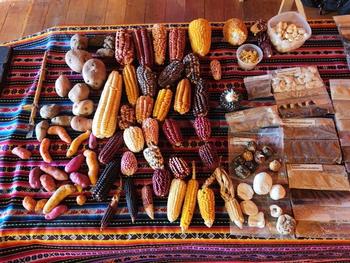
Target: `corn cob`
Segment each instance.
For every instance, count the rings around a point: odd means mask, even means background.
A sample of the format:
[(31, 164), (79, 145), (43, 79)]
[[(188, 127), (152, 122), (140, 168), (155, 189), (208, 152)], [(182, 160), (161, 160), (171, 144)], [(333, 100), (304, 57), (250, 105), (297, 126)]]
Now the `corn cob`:
[(146, 118), (142, 123), (142, 128), (145, 141), (148, 146), (153, 145), (158, 145), (159, 135), (159, 127), (158, 122), (156, 119), (150, 118)]
[(147, 215), (152, 219), (154, 219), (154, 213), (153, 196), (152, 189), (150, 185), (144, 185), (141, 191), (142, 197), (143, 206)]
[(193, 102), (193, 112), (194, 116), (206, 116), (208, 113), (209, 107), (209, 103), (208, 94), (206, 90), (198, 91), (198, 89), (196, 89)]
[(137, 68), (137, 79), (139, 83), (141, 91), (143, 95), (148, 95), (152, 97), (156, 95), (157, 90), (157, 86), (156, 75), (149, 67), (141, 65)]
[(125, 89), (128, 101), (132, 106), (135, 106), (137, 99), (139, 96), (139, 89), (136, 77), (136, 72), (134, 66), (131, 64), (127, 64), (123, 69), (123, 77), (125, 85)]
[(189, 80), (187, 79), (182, 79), (178, 84), (177, 86), (174, 103), (174, 110), (181, 114), (181, 115), (186, 113), (190, 110), (191, 104), (191, 85)]
[(157, 169), (163, 169), (164, 167), (164, 160), (162, 155), (158, 146), (152, 145), (151, 145), (143, 151), (143, 154), (145, 159), (148, 163), (152, 169), (156, 170)]
[(158, 94), (154, 107), (153, 112), (153, 117), (157, 119), (158, 121), (163, 122), (166, 117), (169, 111), (171, 104), (173, 92), (169, 89), (165, 88), (167, 89), (161, 89)]
[(133, 37), (135, 45), (135, 47), (139, 64), (149, 66), (147, 67), (152, 67), (154, 62), (152, 44), (151, 37), (147, 29), (143, 27), (143, 28), (133, 30)]
[(120, 103), (122, 92), (122, 76), (116, 71), (112, 71), (109, 76), (102, 92), (100, 100), (95, 114), (93, 120), (92, 131), (94, 135), (98, 138), (107, 138), (112, 137), (116, 129), (117, 123), (117, 114), (119, 110)]
[(144, 147), (144, 141), (143, 134), (141, 128), (140, 128), (136, 126), (132, 126), (124, 130), (123, 136), (125, 144), (129, 150), (136, 153), (142, 151)]
[(199, 189), (198, 192), (197, 196), (198, 204), (201, 216), (203, 218), (204, 222), (205, 225), (210, 228), (213, 224), (215, 220), (215, 197), (214, 192), (211, 188), (207, 187), (202, 187), (202, 189)]
[(116, 33), (115, 42), (115, 57), (118, 63), (122, 64), (120, 65), (125, 65), (130, 64), (133, 62), (134, 58), (134, 47), (131, 33), (129, 32), (125, 29), (118, 29)]
[(210, 143), (205, 143), (205, 144), (199, 147), (199, 155), (204, 165), (208, 168), (212, 170), (214, 170), (218, 165), (219, 160), (216, 148), (214, 144)]
[(244, 220), (244, 219), (240, 206), (238, 202), (235, 198), (233, 198), (225, 202), (225, 207), (227, 211), (231, 221), (235, 223), (238, 228), (242, 229)]
[(100, 201), (102, 201), (106, 199), (111, 188), (112, 188), (113, 184), (115, 181), (120, 170), (119, 161), (114, 161), (110, 162), (105, 168), (98, 180), (95, 187), (93, 189), (92, 194), (95, 200)]
[(180, 128), (179, 127), (174, 119), (166, 119), (163, 124), (162, 129), (165, 136), (169, 142), (170, 143), (174, 146), (178, 147), (182, 145), (183, 141), (183, 139)]
[(167, 41), (167, 31), (165, 26), (161, 24), (154, 24), (152, 28), (153, 45), (154, 49), (154, 59), (156, 64), (159, 65), (163, 65), (165, 60)]
[(135, 120), (136, 120), (135, 116), (135, 112), (134, 108), (131, 105), (125, 104), (121, 106), (120, 111), (120, 117), (118, 121), (118, 125), (121, 130), (123, 130), (135, 124)]
[(193, 125), (195, 129), (195, 131), (198, 137), (202, 140), (206, 142), (210, 139), (211, 135), (211, 125), (210, 121), (207, 117), (203, 116), (199, 116), (197, 117), (196, 117), (194, 122)]
[(124, 187), (124, 189), (125, 193), (128, 210), (133, 224), (136, 219), (138, 212), (137, 194), (135, 185), (134, 184), (133, 179), (132, 177), (129, 177), (125, 178)]
[(184, 29), (180, 28), (171, 28), (169, 34), (169, 51), (170, 61), (177, 60), (182, 60), (184, 55), (185, 48), (186, 42), (186, 32)]
[(200, 79), (200, 63), (198, 57), (192, 53), (191, 53), (187, 55), (186, 55), (183, 60), (183, 64), (185, 65), (185, 73), (187, 78), (193, 83), (197, 83)]
[(112, 220), (113, 216), (116, 212), (118, 205), (120, 197), (121, 191), (121, 184), (118, 189), (116, 191), (103, 216), (101, 220), (100, 227), (100, 231), (101, 231), (106, 227), (107, 227), (110, 221)]
[(221, 68), (221, 66), (220, 61), (219, 61), (215, 59), (211, 61), (210, 64), (211, 73), (215, 81), (216, 80), (220, 80), (222, 75)]
[(168, 163), (169, 163), (169, 167), (173, 174), (175, 178), (182, 179), (183, 179), (189, 175), (190, 173), (190, 169), (187, 163), (182, 157), (172, 156), (171, 158), (170, 156)]
[(182, 62), (182, 61), (175, 60), (165, 67), (159, 76), (158, 81), (159, 86), (164, 88), (164, 87), (175, 84), (182, 76), (182, 72), (184, 71), (184, 66)]
[(170, 222), (174, 222), (179, 217), (185, 196), (186, 192), (186, 185), (185, 181), (176, 178), (172, 180), (169, 192), (167, 204), (167, 215), (168, 219)]
[(121, 131), (117, 131), (112, 137), (108, 139), (107, 143), (105, 144), (99, 154), (98, 158), (100, 162), (104, 164), (108, 164), (115, 156), (119, 149), (120, 150), (122, 148), (123, 144), (123, 132)]
[(156, 196), (161, 197), (165, 197), (168, 195), (171, 183), (171, 177), (169, 172), (165, 169), (158, 169), (154, 171), (152, 178), (153, 190)]
[(187, 183), (185, 199), (184, 200), (184, 205), (183, 205), (181, 218), (180, 225), (182, 232), (186, 232), (192, 220), (193, 215), (195, 210), (197, 198), (197, 193), (199, 186), (198, 182), (196, 179), (195, 163), (193, 160), (192, 165), (192, 179)]
[(131, 176), (136, 173), (136, 172), (138, 168), (138, 163), (135, 155), (131, 151), (127, 151), (123, 153), (121, 160), (121, 170), (122, 174), (127, 176)]
[(145, 96), (140, 96), (137, 101), (136, 106), (135, 113), (136, 111), (136, 119), (138, 123), (141, 123), (146, 119), (151, 116), (153, 109), (154, 102), (153, 98), (147, 95)]

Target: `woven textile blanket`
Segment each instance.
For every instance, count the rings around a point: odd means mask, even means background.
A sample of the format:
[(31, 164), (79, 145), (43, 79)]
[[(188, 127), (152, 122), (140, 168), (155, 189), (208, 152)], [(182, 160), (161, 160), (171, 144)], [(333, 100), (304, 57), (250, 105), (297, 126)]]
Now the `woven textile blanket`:
[[(29, 112), (21, 109), (23, 105), (32, 103), (44, 51), (48, 49), (47, 73), (40, 99), (40, 105), (56, 103), (62, 106), (64, 114), (71, 114), (72, 103), (66, 98), (59, 98), (54, 91), (54, 83), (60, 74), (66, 74), (74, 84), (82, 81), (81, 75), (71, 72), (64, 60), (64, 56), (69, 48), (70, 37), (76, 33), (84, 33), (90, 37), (114, 33), (116, 29), (123, 26), (83, 26), (79, 27), (57, 27), (9, 44), (14, 48), (7, 77), (1, 88), (0, 107), (0, 246), (1, 262), (16, 262), (20, 260), (38, 262), (88, 262), (105, 261), (146, 262), (161, 261), (165, 262), (242, 261), (283, 261), (304, 262), (308, 260), (343, 261), (350, 261), (350, 243), (344, 240), (278, 240), (248, 239), (247, 237), (230, 234), (230, 222), (218, 192), (218, 185), (214, 186), (216, 193), (216, 219), (212, 228), (206, 228), (197, 209), (188, 233), (182, 234), (178, 222), (169, 223), (166, 216), (166, 199), (155, 198), (156, 219), (151, 222), (141, 208), (138, 219), (132, 224), (126, 208), (124, 195), (120, 201), (118, 211), (108, 228), (100, 233), (99, 224), (108, 202), (96, 202), (89, 196), (86, 204), (82, 206), (77, 205), (73, 196), (64, 201), (69, 207), (69, 211), (55, 220), (48, 221), (41, 215), (27, 212), (22, 206), (22, 198), (27, 195), (38, 199), (47, 198), (51, 195), (43, 190), (32, 190), (28, 183), (28, 172), (34, 167), (43, 163), (39, 153), (39, 144), (35, 138), (26, 138), (28, 126)], [(327, 86), (329, 78), (350, 78), (350, 74), (336, 26), (332, 21), (324, 21), (310, 21), (313, 32), (312, 37), (298, 50), (285, 54), (276, 54), (270, 59), (264, 60), (252, 71), (243, 71), (238, 68), (235, 52), (236, 48), (224, 42), (221, 29), (223, 24), (218, 23), (214, 24), (212, 48), (208, 56), (201, 59), (201, 70), (203, 78), (207, 80), (210, 94), (210, 108), (209, 116), (213, 129), (211, 141), (216, 145), (223, 158), (223, 163), (227, 163), (227, 127), (222, 109), (218, 106), (219, 95), (225, 88), (234, 87), (244, 93), (243, 77), (265, 74), (267, 70), (304, 65), (316, 65)], [(201, 183), (211, 174), (200, 165), (198, 150), (200, 142), (191, 126), (192, 115), (179, 116), (170, 111), (170, 116), (178, 119), (186, 142), (181, 151), (173, 148), (162, 138), (159, 144), (165, 158), (175, 153), (189, 160), (196, 160), (198, 177)], [(53, 165), (62, 167), (69, 161), (65, 156), (68, 145), (53, 137), (51, 151), (55, 161)], [(137, 155), (140, 166), (135, 178), (139, 192), (143, 185), (151, 182), (152, 171), (142, 157), (142, 153)], [(219, 59), (223, 67), (223, 79), (217, 83), (211, 79), (209, 69), (209, 61), (214, 58)], [(20, 160), (9, 153), (14, 146), (22, 146), (32, 151), (33, 157), (28, 161)], [(271, 100), (243, 101), (244, 108), (272, 104)], [(113, 59), (105, 59), (108, 71), (118, 67)], [(96, 92), (90, 96), (97, 104), (100, 94)], [(73, 138), (77, 136), (76, 132), (68, 131)], [(187, 27), (187, 24), (166, 25)]]

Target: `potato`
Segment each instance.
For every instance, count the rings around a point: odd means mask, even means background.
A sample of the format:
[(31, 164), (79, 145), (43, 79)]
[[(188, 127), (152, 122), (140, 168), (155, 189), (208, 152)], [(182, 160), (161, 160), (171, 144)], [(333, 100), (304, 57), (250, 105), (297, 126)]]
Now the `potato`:
[(89, 177), (86, 175), (78, 172), (74, 172), (69, 175), (70, 180), (74, 183), (74, 184), (79, 185), (83, 188), (87, 188), (91, 183)]
[(68, 93), (68, 97), (73, 103), (79, 102), (88, 98), (90, 92), (90, 88), (84, 83), (79, 83), (75, 85), (74, 86)]
[(65, 61), (66, 63), (74, 72), (81, 73), (83, 69), (83, 66), (85, 62), (92, 58), (91, 54), (85, 50), (73, 49), (67, 52), (65, 56)]
[(61, 97), (66, 97), (71, 89), (72, 87), (72, 85), (70, 81), (67, 76), (63, 75), (61, 75), (56, 79), (55, 84), (55, 90), (57, 94)]
[(90, 59), (84, 64), (82, 72), (83, 78), (85, 83), (89, 85), (91, 88), (96, 90), (100, 89), (103, 85), (103, 84), (106, 79), (106, 68), (104, 64), (101, 60), (97, 59)]
[(48, 200), (49, 199), (39, 199), (41, 200), (37, 201), (35, 208), (35, 213), (42, 213), (43, 208)]
[(37, 140), (40, 142), (46, 137), (47, 131), (49, 127), (49, 122), (45, 120), (44, 120), (40, 122), (36, 125), (35, 130)]
[(68, 179), (68, 175), (63, 171), (56, 167), (51, 166), (47, 164), (42, 164), (44, 165), (40, 165), (40, 170), (47, 174), (51, 175), (54, 178), (59, 181), (64, 181)]
[(58, 115), (60, 113), (61, 109), (61, 107), (59, 105), (55, 104), (48, 104), (50, 105), (45, 105), (41, 107), (40, 112), (40, 116), (44, 119), (51, 119)]
[(77, 196), (76, 199), (77, 204), (81, 206), (85, 204), (87, 200), (87, 197), (83, 194), (81, 194)]
[(52, 220), (58, 217), (63, 214), (67, 211), (68, 211), (68, 207), (65, 205), (59, 205), (52, 209), (53, 210), (49, 213), (45, 214), (45, 219), (48, 220)]
[(51, 196), (45, 205), (43, 209), (44, 214), (48, 214), (49, 213), (64, 199), (68, 196), (76, 192), (77, 190), (75, 186), (68, 184), (64, 184), (66, 185), (61, 185)]
[(76, 116), (72, 118), (71, 123), (71, 128), (76, 131), (83, 132), (87, 131), (92, 129), (92, 119), (89, 119), (84, 117), (78, 116)]
[(51, 123), (54, 125), (62, 126), (66, 127), (70, 126), (70, 123), (73, 117), (74, 116), (64, 115), (60, 115), (62, 116), (57, 116), (51, 119)]
[(27, 210), (27, 211), (32, 212), (35, 210), (36, 203), (37, 203), (33, 198), (29, 196), (25, 196), (22, 202), (23, 207)]
[(28, 150), (25, 148), (18, 146), (14, 148), (13, 148), (11, 152), (13, 154), (17, 156), (21, 159), (26, 160), (31, 158), (32, 153)]
[(35, 166), (29, 173), (29, 185), (34, 189), (40, 189), (41, 186), (40, 177), (42, 173), (42, 172), (39, 167)]
[(85, 159), (86, 158), (82, 155), (84, 154), (79, 154), (68, 162), (65, 166), (65, 172), (68, 173), (77, 172), (80, 168), (83, 163), (84, 163)]
[(77, 103), (74, 103), (72, 109), (73, 114), (77, 116), (84, 116), (84, 117), (88, 116), (92, 114), (94, 110), (94, 104), (92, 100), (84, 100)]
[(56, 190), (57, 189), (56, 184), (52, 176), (51, 176), (47, 174), (44, 174), (40, 176), (40, 180), (41, 184), (43, 187), (47, 192), (52, 192)]
[(70, 40), (70, 48), (73, 49), (87, 49), (88, 45), (88, 38), (84, 35), (76, 34), (72, 36)]

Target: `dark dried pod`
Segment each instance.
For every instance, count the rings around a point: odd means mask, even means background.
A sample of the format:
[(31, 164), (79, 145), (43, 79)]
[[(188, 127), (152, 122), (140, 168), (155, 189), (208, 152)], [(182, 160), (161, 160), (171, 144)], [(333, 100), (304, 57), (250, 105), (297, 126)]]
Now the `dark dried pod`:
[(183, 138), (181, 132), (181, 131), (176, 121), (172, 119), (165, 119), (165, 120), (162, 127), (163, 131), (164, 134), (169, 142), (170, 143), (175, 146), (181, 146), (183, 142)]
[(232, 162), (234, 166), (235, 167), (236, 167), (245, 163), (245, 162), (244, 158), (240, 155), (236, 157), (235, 157)]
[(189, 175), (191, 171), (189, 166), (188, 164), (183, 158), (175, 156), (173, 156), (169, 158), (169, 167), (173, 174), (175, 178), (182, 179), (183, 179)]
[(154, 171), (152, 178), (153, 190), (156, 196), (161, 197), (165, 197), (168, 195), (171, 183), (171, 176), (169, 172), (165, 169), (158, 169)]
[(157, 85), (156, 76), (155, 74), (149, 67), (140, 65), (137, 69), (137, 79), (139, 83), (142, 94), (146, 96), (147, 95), (153, 97), (156, 95), (157, 89)]
[(180, 28), (171, 28), (169, 34), (169, 51), (170, 61), (177, 60), (182, 60), (184, 56), (186, 41), (186, 32), (184, 29)]
[(123, 132), (121, 131), (117, 131), (112, 137), (108, 139), (107, 143), (105, 144), (99, 154), (98, 158), (101, 163), (106, 164), (107, 164), (114, 158), (118, 151), (119, 150), (121, 149), (124, 143), (123, 138)]
[(265, 162), (265, 158), (266, 160), (264, 153), (263, 155), (262, 151), (259, 151), (259, 150), (255, 152), (254, 155), (254, 160), (257, 164), (261, 164)]
[(254, 172), (257, 168), (258, 165), (253, 161), (248, 161), (244, 163), (244, 167), (245, 166), (252, 172)]
[(118, 63), (122, 65), (126, 65), (132, 63), (134, 59), (134, 47), (132, 37), (130, 32), (129, 32), (125, 29), (118, 29), (116, 33), (115, 42), (115, 57)]
[(207, 117), (203, 116), (197, 116), (193, 124), (194, 127), (197, 135), (200, 139), (204, 141), (208, 141), (211, 136), (211, 125), (210, 121)]
[(271, 157), (273, 154), (273, 149), (270, 147), (265, 145), (264, 147), (263, 145), (262, 152), (266, 157)]
[(236, 176), (242, 179), (244, 179), (250, 176), (251, 175), (251, 171), (244, 165), (240, 165), (238, 166), (234, 169), (235, 173)]
[(158, 82), (159, 86), (164, 87), (173, 85), (179, 80), (182, 78), (182, 74), (184, 70), (184, 66), (182, 62), (178, 60), (175, 60), (172, 62), (167, 66), (164, 69), (160, 74), (158, 80)]
[(239, 109), (240, 105), (241, 95), (237, 92), (232, 89), (227, 89), (221, 94), (220, 99), (220, 104), (222, 108), (229, 112)]
[(102, 173), (93, 189), (92, 194), (95, 200), (99, 201), (103, 201), (107, 198), (108, 194), (117, 178), (118, 174), (119, 176), (120, 170), (119, 161), (115, 160), (115, 161), (110, 162), (105, 168)]
[(124, 188), (127, 206), (128, 208), (128, 210), (133, 224), (136, 219), (138, 212), (138, 200), (137, 196), (136, 187), (135, 185), (132, 177), (126, 177), (124, 181)]
[(199, 116), (206, 116), (208, 113), (209, 108), (209, 104), (208, 93), (205, 91), (201, 91), (203, 92), (195, 92), (193, 104), (193, 112), (194, 116), (198, 117)]
[(195, 84), (196, 83), (200, 80), (200, 65), (199, 58), (195, 55), (193, 53), (189, 53), (191, 54), (186, 55), (183, 60), (183, 63), (185, 67), (185, 74), (188, 79), (193, 83)]
[(141, 29), (136, 29), (133, 31), (133, 35), (137, 56), (140, 65), (144, 65), (149, 67), (152, 68), (154, 63), (154, 55), (153, 51), (151, 33), (145, 28), (139, 28)]
[(218, 167), (219, 159), (215, 145), (210, 143), (205, 143), (205, 144), (199, 147), (199, 155), (204, 165), (208, 168), (212, 170)]
[(133, 107), (131, 105), (125, 104), (126, 105), (122, 105), (120, 109), (120, 117), (118, 121), (119, 128), (122, 130), (134, 125), (136, 121), (135, 115), (135, 111)]

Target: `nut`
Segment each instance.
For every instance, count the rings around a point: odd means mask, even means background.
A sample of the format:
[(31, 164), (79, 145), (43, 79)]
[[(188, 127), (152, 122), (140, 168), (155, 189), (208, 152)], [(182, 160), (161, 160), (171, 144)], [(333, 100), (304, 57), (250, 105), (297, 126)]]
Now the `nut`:
[(240, 203), (241, 209), (243, 214), (250, 216), (253, 216), (258, 214), (258, 208), (255, 203), (250, 200), (245, 200)]
[(245, 183), (240, 183), (237, 187), (237, 194), (239, 198), (246, 201), (247, 200), (251, 200), (253, 198), (254, 192), (252, 188), (249, 184)]
[(270, 162), (269, 165), (269, 169), (274, 172), (278, 172), (279, 171), (281, 167), (281, 164), (278, 160), (274, 160)]
[(158, 169), (154, 171), (152, 178), (153, 190), (156, 196), (161, 197), (165, 197), (168, 195), (171, 183), (171, 178), (170, 174), (167, 170), (163, 169)]
[(177, 147), (181, 146), (183, 142), (183, 139), (179, 126), (178, 126), (176, 121), (172, 119), (166, 119), (164, 122), (162, 127), (164, 135), (165, 135), (170, 144)]
[(213, 144), (209, 143), (205, 143), (205, 144), (199, 147), (199, 155), (204, 165), (208, 168), (212, 170), (218, 167), (219, 158), (217, 152), (216, 148)]
[(121, 171), (123, 175), (130, 176), (136, 173), (138, 167), (138, 163), (135, 155), (131, 151), (127, 151), (123, 153), (121, 160)]
[(169, 167), (173, 174), (175, 178), (182, 179), (183, 179), (189, 175), (191, 171), (190, 172), (190, 168), (187, 163), (183, 158), (175, 156), (173, 156), (169, 158)]
[(221, 65), (219, 61), (215, 59), (210, 62), (210, 66), (212, 77), (213, 75), (214, 80), (220, 80), (221, 78), (221, 73), (222, 75), (221, 69)]
[(152, 145), (145, 149), (144, 148), (143, 154), (145, 159), (148, 163), (152, 169), (156, 170), (157, 169), (164, 169), (164, 160), (162, 155), (158, 146)]
[(286, 196), (286, 192), (285, 188), (281, 185), (279, 184), (277, 184), (272, 186), (270, 192), (269, 191), (270, 198), (274, 200), (278, 200), (282, 199)]
[(186, 32), (184, 29), (180, 28), (171, 28), (169, 34), (169, 53), (170, 61), (177, 60), (182, 60), (184, 55), (185, 48), (186, 42)]
[(255, 193), (259, 195), (263, 195), (268, 194), (271, 189), (272, 185), (272, 180), (271, 176), (267, 173), (266, 172), (262, 172), (255, 175), (253, 183), (253, 188)]
[(278, 205), (272, 205), (269, 207), (271, 216), (277, 218), (281, 215), (282, 215), (283, 211)]
[(207, 117), (203, 116), (200, 116), (196, 117), (194, 122), (193, 125), (195, 129), (195, 131), (198, 137), (205, 142), (209, 140), (211, 136), (211, 125), (210, 121)]
[(254, 227), (263, 228), (265, 227), (265, 223), (264, 214), (263, 212), (260, 212), (255, 215), (252, 215), (248, 217), (248, 224), (250, 227)]
[(279, 233), (283, 235), (286, 235), (294, 233), (296, 225), (296, 222), (294, 218), (287, 214), (282, 214), (284, 215), (279, 216), (276, 224), (276, 228)]

